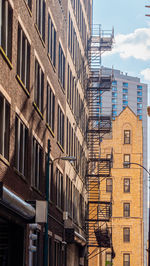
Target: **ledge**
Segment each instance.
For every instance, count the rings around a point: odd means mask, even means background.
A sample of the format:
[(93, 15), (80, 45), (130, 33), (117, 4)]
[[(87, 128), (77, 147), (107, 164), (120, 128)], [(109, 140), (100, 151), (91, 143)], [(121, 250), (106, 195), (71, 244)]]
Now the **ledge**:
[(26, 1), (24, 0), (25, 4), (30, 15), (32, 18), (32, 12)]
[(59, 142), (58, 140), (57, 143), (57, 144), (63, 153), (64, 153), (64, 149)]
[(16, 167), (13, 167), (15, 173), (20, 177), (21, 177), (22, 180), (26, 183), (27, 183), (26, 177), (21, 173), (18, 171)]
[(52, 61), (49, 53), (47, 53), (48, 58), (51, 64), (54, 71), (55, 73), (56, 71), (56, 67), (54, 65)]
[(29, 92), (20, 78), (18, 74), (17, 73), (16, 78), (17, 80), (21, 86), (28, 97), (30, 97), (30, 93)]
[(42, 120), (44, 119), (43, 115), (39, 109), (35, 102), (33, 102), (33, 105), (35, 109), (38, 113)]
[(2, 161), (6, 166), (10, 166), (10, 165), (9, 161), (5, 158), (4, 159), (3, 155), (0, 154), (0, 161)]
[(13, 68), (12, 64), (6, 54), (2, 47), (0, 45), (0, 51), (4, 59), (8, 65), (11, 70)]
[(49, 125), (48, 124), (47, 122), (46, 125), (46, 126), (50, 132), (53, 137), (55, 137), (55, 135), (53, 131)]
[(45, 43), (42, 37), (40, 32), (39, 31), (37, 24), (35, 23), (34, 25), (39, 36), (43, 46), (45, 49)]

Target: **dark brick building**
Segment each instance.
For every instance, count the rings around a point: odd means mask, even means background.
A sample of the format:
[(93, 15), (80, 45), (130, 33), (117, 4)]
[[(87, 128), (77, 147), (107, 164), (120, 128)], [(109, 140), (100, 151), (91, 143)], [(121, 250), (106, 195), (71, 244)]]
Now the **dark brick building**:
[[(48, 265), (55, 266), (67, 266), (86, 265), (86, 246), (85, 217), (87, 197), (85, 186), (85, 174), (87, 155), (87, 148), (84, 134), (85, 132), (88, 113), (85, 97), (86, 75), (88, 71), (88, 64), (86, 56), (87, 43), (90, 34), (92, 0), (0, 0), (0, 125), (0, 231), (0, 265), (14, 266), (29, 265), (44, 265), (44, 252), (45, 224), (38, 222), (35, 232), (38, 237), (33, 243), (38, 248), (30, 258), (29, 251), (29, 237), (30, 231), (29, 224), (35, 223), (36, 201), (46, 201), (46, 159), (48, 138), (51, 143), (51, 151), (50, 156), (53, 163), (50, 164), (49, 185), (48, 240)], [(72, 162), (56, 159), (65, 156), (76, 156), (76, 162)]]

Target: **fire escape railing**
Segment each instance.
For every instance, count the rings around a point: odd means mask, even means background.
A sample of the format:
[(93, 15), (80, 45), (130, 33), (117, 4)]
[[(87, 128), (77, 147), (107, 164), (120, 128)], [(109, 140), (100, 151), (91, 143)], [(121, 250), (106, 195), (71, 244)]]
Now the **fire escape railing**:
[(96, 28), (94, 25), (92, 35), (88, 43), (88, 60), (90, 69), (90, 73), (88, 78), (86, 95), (87, 93), (87, 99), (89, 114), (87, 129), (87, 133), (86, 135), (89, 154), (88, 164), (87, 171), (86, 180), (88, 195), (88, 216), (86, 220), (86, 224), (88, 232), (88, 237), (87, 241), (89, 247), (106, 247), (110, 248), (112, 244), (111, 235), (111, 230), (106, 223), (110, 221), (112, 213), (112, 209), (111, 194), (109, 199), (104, 199), (103, 194), (101, 190), (101, 183), (103, 179), (111, 175), (111, 162), (112, 158), (108, 159), (104, 157), (101, 153), (101, 143), (103, 138), (105, 134), (110, 134), (112, 125), (111, 124), (111, 107), (108, 113), (104, 112), (101, 104), (102, 94), (106, 92), (111, 90), (112, 76), (106, 70), (101, 68), (101, 56), (103, 52), (111, 50), (113, 39), (113, 31), (102, 31), (100, 26), (96, 24)]

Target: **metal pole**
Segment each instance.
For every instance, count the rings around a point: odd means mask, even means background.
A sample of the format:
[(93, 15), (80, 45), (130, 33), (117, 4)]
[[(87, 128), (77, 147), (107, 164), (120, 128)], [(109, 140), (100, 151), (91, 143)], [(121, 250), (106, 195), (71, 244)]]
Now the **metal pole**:
[(48, 151), (47, 156), (46, 171), (46, 193), (47, 209), (47, 220), (45, 224), (45, 231), (44, 246), (44, 266), (48, 266), (48, 212), (49, 196), (49, 172), (50, 156), (51, 148), (50, 139), (48, 139)]

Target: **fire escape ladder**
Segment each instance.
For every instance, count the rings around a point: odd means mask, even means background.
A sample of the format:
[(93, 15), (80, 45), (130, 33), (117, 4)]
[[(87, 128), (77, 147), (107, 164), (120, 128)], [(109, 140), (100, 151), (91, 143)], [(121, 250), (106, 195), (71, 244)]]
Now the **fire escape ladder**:
[(111, 50), (113, 39), (113, 31), (102, 31), (100, 25), (94, 25), (93, 28), (92, 35), (88, 42), (88, 60), (90, 71), (87, 82), (87, 89), (86, 94), (89, 113), (88, 121), (87, 125), (86, 136), (89, 154), (87, 172), (86, 177), (86, 181), (88, 193), (88, 216), (86, 220), (86, 224), (88, 232), (88, 239), (87, 239), (89, 247), (94, 247), (111, 248), (112, 246), (110, 222), (112, 213), (112, 194), (108, 199), (108, 194), (103, 193), (102, 188), (102, 181), (106, 178), (111, 176), (111, 167), (112, 157), (108, 158), (101, 153), (101, 144), (102, 140), (105, 135), (110, 133), (112, 128), (111, 109), (105, 112), (102, 107), (102, 95), (107, 91), (111, 91), (112, 79), (112, 75), (105, 70), (107, 69), (101, 68), (101, 56), (103, 52)]

